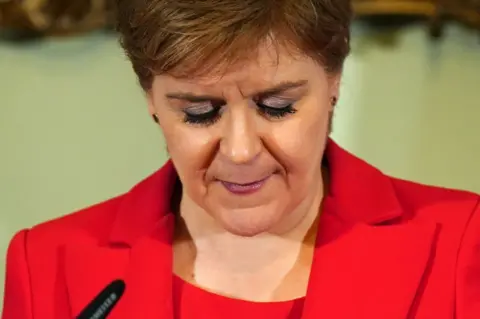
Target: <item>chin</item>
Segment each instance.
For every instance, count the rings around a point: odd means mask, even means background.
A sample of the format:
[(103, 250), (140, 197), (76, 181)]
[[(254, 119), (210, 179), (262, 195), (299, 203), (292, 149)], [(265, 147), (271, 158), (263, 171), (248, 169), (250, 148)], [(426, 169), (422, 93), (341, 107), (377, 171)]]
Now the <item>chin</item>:
[(222, 226), (227, 231), (235, 235), (245, 237), (252, 237), (272, 230), (279, 222), (282, 218), (282, 210), (276, 209), (267, 209), (264, 207), (254, 207), (256, 208), (233, 209), (220, 209), (215, 218)]

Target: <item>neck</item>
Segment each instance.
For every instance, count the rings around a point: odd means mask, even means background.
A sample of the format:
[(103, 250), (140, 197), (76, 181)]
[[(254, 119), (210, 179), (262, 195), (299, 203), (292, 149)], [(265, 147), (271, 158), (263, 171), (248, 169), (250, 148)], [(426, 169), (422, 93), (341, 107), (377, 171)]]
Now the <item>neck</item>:
[[(292, 218), (297, 220), (294, 227), (279, 227), (289, 231), (270, 233), (266, 232), (252, 237), (242, 237), (230, 233), (217, 224), (209, 214), (198, 207), (186, 195), (182, 199), (180, 209), (181, 221), (178, 228), (178, 234), (174, 250), (175, 256), (175, 272), (183, 278), (205, 288), (221, 293), (243, 299), (262, 301), (268, 301), (280, 299), (292, 299), (303, 295), (308, 281), (316, 234), (316, 222), (323, 194), (323, 186), (320, 182), (316, 190), (310, 194), (295, 211), (291, 213)], [(288, 277), (293, 282), (305, 286), (298, 289), (290, 289), (287, 295), (280, 293), (282, 282), (288, 281)]]

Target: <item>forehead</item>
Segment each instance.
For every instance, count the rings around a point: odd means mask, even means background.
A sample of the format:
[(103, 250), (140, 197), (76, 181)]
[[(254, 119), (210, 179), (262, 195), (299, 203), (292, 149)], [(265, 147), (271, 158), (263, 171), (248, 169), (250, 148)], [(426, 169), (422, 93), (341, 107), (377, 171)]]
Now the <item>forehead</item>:
[(154, 87), (162, 88), (165, 90), (175, 90), (182, 89), (194, 93), (200, 93), (209, 92), (221, 94), (221, 91), (233, 87), (239, 88), (245, 95), (263, 88), (267, 89), (275, 84), (287, 81), (300, 81), (304, 80), (310, 82), (316, 77), (321, 76), (324, 71), (322, 67), (315, 61), (306, 55), (296, 54), (289, 50), (272, 45), (266, 44), (257, 49), (251, 57), (242, 59), (226, 68), (219, 66), (218, 70), (213, 70), (205, 75), (179, 78), (169, 75), (159, 75), (154, 80)]

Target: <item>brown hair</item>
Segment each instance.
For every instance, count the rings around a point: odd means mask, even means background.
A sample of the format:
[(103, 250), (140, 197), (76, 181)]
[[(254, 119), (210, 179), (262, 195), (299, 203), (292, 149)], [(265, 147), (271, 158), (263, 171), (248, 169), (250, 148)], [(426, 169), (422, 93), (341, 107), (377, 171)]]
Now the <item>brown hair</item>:
[(146, 90), (150, 89), (155, 74), (170, 73), (179, 76), (193, 76), (222, 67), (226, 67), (240, 60), (251, 56), (264, 40), (273, 40), (275, 44), (312, 57), (324, 65), (327, 71), (334, 72), (340, 71), (350, 49), (350, 35), (349, 30), (352, 14), (350, 0), (116, 0), (117, 10), (117, 29), (120, 33), (122, 45), (133, 66), (142, 87)]

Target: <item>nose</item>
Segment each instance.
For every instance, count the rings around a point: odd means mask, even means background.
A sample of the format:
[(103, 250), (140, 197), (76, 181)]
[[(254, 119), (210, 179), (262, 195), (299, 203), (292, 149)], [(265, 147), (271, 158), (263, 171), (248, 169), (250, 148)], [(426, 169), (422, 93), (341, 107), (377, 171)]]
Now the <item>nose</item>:
[(253, 161), (260, 153), (262, 149), (262, 142), (257, 130), (254, 116), (251, 109), (241, 106), (243, 107), (231, 107), (226, 113), (227, 119), (220, 145), (220, 153), (233, 163), (238, 164), (245, 164)]

